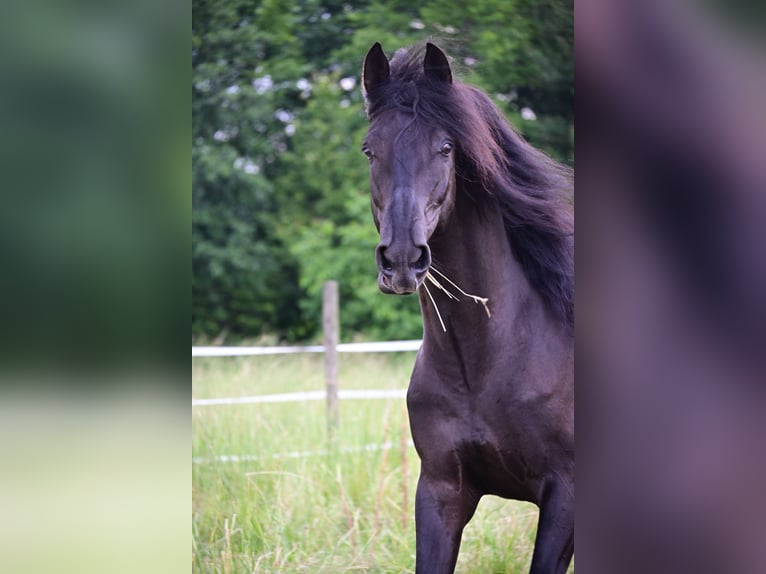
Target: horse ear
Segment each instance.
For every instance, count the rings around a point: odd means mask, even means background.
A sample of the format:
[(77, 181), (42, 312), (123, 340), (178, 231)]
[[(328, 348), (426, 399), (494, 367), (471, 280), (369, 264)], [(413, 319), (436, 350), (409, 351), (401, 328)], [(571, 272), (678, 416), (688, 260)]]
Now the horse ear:
[(425, 76), (440, 82), (452, 83), (452, 74), (448, 60), (446, 56), (442, 50), (430, 42), (426, 44), (426, 52), (423, 64)]
[(388, 61), (379, 42), (376, 42), (370, 49), (367, 54), (364, 62), (362, 74), (365, 93), (368, 93), (375, 88), (388, 81), (390, 72)]

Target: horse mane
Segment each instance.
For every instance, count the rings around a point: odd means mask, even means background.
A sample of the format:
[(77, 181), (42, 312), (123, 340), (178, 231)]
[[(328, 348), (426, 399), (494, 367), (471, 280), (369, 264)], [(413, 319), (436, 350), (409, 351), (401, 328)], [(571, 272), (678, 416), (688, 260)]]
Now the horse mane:
[(516, 132), (489, 98), (477, 88), (455, 81), (451, 83), (435, 81), (423, 73), (423, 47), (397, 50), (390, 62), (390, 80), (366, 94), (367, 113), (370, 119), (387, 110), (395, 109), (412, 115), (414, 123), (423, 123), (444, 128), (455, 140), (456, 153), (455, 162), (459, 188), (468, 190), (480, 187), (497, 200), (501, 210), (510, 246), (531, 285), (539, 292), (557, 315), (571, 328), (574, 322), (574, 229), (573, 210), (568, 200), (572, 192), (572, 172), (529, 144)]

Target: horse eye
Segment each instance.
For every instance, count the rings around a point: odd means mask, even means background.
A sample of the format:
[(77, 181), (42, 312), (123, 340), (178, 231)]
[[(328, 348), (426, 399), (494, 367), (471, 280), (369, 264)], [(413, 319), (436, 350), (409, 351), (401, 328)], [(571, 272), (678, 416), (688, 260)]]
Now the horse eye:
[(446, 157), (447, 156), (452, 152), (453, 148), (453, 144), (450, 142), (445, 142), (442, 146), (440, 150), (440, 153)]
[(366, 146), (362, 147), (362, 151), (368, 159), (368, 160), (372, 160), (374, 154), (370, 148)]

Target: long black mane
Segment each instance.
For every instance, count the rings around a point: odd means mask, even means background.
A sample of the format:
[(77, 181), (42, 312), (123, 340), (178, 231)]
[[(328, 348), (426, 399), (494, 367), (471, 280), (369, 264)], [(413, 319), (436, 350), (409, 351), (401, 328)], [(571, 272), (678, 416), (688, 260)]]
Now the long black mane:
[(569, 327), (574, 324), (574, 226), (572, 210), (568, 200), (572, 192), (572, 172), (531, 146), (515, 131), (488, 97), (478, 89), (459, 82), (448, 83), (432, 81), (423, 73), (423, 48), (417, 47), (397, 51), (390, 63), (390, 81), (366, 94), (368, 116), (372, 119), (385, 110), (395, 109), (412, 115), (414, 124), (439, 126), (450, 134), (456, 142), (456, 172), (459, 190), (467, 192), (480, 188), (497, 199), (502, 213), (510, 245), (531, 284)]

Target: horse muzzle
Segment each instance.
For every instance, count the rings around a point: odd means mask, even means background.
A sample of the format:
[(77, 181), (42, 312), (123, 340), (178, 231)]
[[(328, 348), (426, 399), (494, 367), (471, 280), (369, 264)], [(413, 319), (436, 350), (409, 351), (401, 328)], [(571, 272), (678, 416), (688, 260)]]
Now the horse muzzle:
[(387, 246), (381, 243), (376, 249), (376, 260), (379, 271), (378, 282), (380, 290), (384, 293), (402, 295), (413, 293), (420, 284), (424, 281), (431, 263), (430, 248), (426, 245), (412, 245), (402, 248), (397, 248), (393, 246)]

